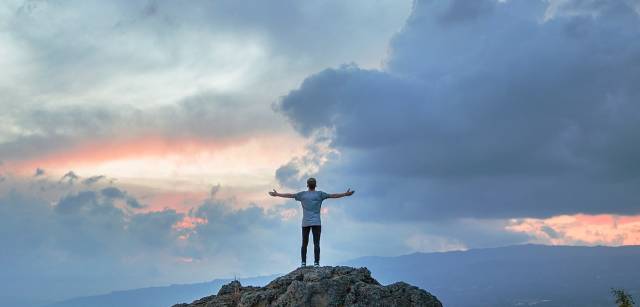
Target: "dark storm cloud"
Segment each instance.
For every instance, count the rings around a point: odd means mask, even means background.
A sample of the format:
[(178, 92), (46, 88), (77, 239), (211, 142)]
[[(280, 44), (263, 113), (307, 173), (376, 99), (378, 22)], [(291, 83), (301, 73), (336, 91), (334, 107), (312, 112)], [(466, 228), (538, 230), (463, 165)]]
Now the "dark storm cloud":
[[(640, 212), (640, 142), (640, 87), (640, 20), (632, 5), (624, 1), (578, 1), (571, 5), (533, 1), (426, 1), (417, 1), (404, 29), (392, 39), (385, 71), (367, 70), (351, 65), (325, 70), (307, 78), (300, 87), (281, 99), (275, 106), (301, 134), (308, 136), (319, 130), (330, 129), (335, 132), (331, 145), (341, 152), (341, 160), (327, 163), (320, 172), (325, 178), (350, 180), (368, 205), (350, 207), (351, 212), (363, 218), (432, 220), (449, 217), (501, 218), (527, 216), (541, 217), (564, 213), (611, 213), (632, 214)], [(292, 164), (279, 169), (281, 177), (297, 172)]]

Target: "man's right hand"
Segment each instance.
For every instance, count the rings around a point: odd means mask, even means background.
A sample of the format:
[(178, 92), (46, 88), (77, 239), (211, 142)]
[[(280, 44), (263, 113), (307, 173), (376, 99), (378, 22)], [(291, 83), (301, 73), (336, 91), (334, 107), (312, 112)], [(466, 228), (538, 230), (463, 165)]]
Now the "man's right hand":
[(346, 195), (344, 196), (349, 196), (353, 195), (355, 191), (351, 191), (350, 188), (344, 193)]
[(277, 196), (278, 196), (278, 194), (276, 190), (275, 189), (271, 192), (268, 192), (269, 195), (274, 197)]

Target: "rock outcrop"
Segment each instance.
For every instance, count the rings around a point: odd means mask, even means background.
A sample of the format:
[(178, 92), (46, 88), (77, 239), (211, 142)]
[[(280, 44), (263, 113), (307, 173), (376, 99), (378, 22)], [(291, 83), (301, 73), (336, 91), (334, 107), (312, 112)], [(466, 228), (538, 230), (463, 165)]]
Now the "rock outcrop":
[(355, 268), (343, 266), (329, 267), (311, 267), (299, 268), (288, 274), (274, 280), (264, 287), (242, 286), (238, 281), (234, 281), (222, 287), (216, 295), (205, 297), (188, 304), (178, 304), (173, 307), (254, 306), (254, 307), (279, 306), (412, 306), (441, 307), (441, 302), (434, 296), (424, 290), (403, 282), (398, 282), (384, 287), (374, 279), (367, 268)]

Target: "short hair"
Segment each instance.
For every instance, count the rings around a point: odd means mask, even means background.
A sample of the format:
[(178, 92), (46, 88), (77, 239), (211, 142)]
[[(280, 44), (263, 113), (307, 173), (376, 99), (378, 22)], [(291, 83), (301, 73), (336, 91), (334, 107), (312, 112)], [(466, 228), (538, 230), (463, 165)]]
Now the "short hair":
[(316, 183), (316, 179), (312, 177), (307, 180), (307, 186), (312, 189), (315, 189), (317, 184)]

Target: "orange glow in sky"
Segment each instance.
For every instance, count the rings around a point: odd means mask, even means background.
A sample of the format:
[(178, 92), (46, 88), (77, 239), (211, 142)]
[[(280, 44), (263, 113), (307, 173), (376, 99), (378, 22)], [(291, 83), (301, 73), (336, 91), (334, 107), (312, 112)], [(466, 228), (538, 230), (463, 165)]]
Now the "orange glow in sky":
[(294, 156), (301, 154), (304, 149), (304, 140), (292, 134), (271, 135), (216, 141), (197, 139), (173, 139), (156, 136), (136, 138), (117, 141), (87, 142), (65, 150), (46, 154), (31, 159), (19, 161), (10, 161), (6, 167), (23, 176), (31, 176), (37, 168), (43, 168), (50, 176), (59, 176), (71, 170), (82, 176), (105, 175), (118, 181), (177, 191), (207, 190), (212, 183), (220, 183), (227, 186), (251, 186), (273, 182), (275, 170)]
[(556, 216), (545, 219), (535, 219), (531, 218), (521, 219), (512, 219), (509, 226), (507, 226), (507, 230), (525, 233), (532, 236), (534, 242), (539, 243), (558, 245), (640, 245), (640, 215), (630, 216), (625, 216), (606, 214), (594, 215), (578, 214), (576, 215), (566, 215)]

